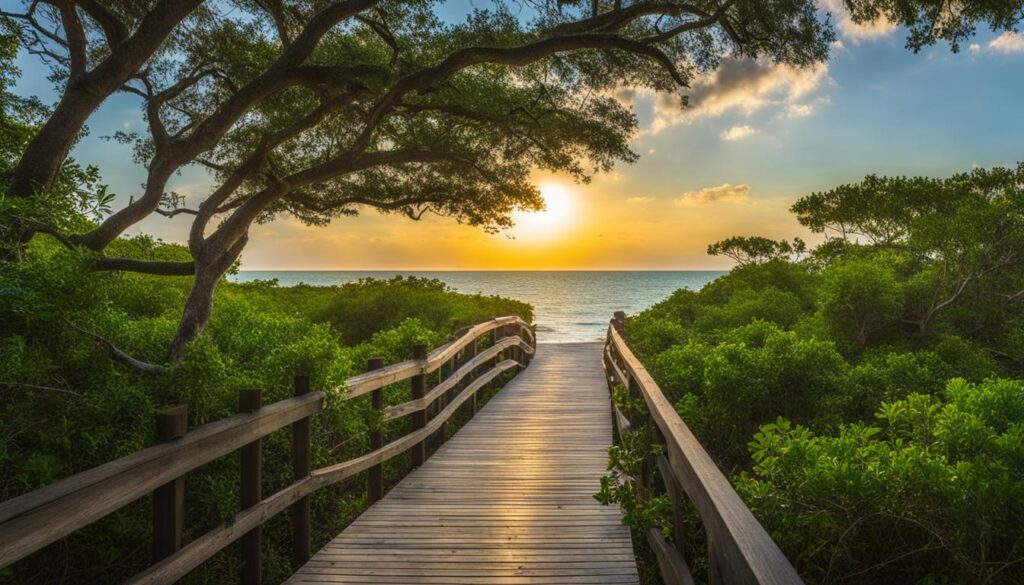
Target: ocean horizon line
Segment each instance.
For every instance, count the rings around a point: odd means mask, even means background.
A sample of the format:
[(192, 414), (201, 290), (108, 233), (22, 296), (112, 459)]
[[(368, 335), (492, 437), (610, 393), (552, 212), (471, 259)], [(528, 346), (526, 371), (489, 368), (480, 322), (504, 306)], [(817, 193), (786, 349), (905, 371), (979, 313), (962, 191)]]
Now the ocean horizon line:
[(549, 272), (553, 273), (568, 272), (639, 273), (644, 272), (662, 272), (666, 273), (679, 272), (707, 272), (724, 273), (728, 272), (730, 268), (713, 268), (703, 269), (691, 268), (669, 269), (426, 269), (422, 268), (410, 269), (264, 269), (246, 268), (237, 270), (241, 272), (276, 272), (299, 273), (367, 272), (390, 273), (398, 272), (407, 273), (423, 273), (427, 272), (436, 273), (458, 273), (481, 272), (503, 273), (526, 272)]

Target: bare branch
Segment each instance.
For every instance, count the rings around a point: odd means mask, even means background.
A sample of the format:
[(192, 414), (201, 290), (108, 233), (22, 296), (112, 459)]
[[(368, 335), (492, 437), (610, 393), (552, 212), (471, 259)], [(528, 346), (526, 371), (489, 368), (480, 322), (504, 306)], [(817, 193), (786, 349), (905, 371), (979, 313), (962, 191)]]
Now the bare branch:
[(187, 208), (175, 208), (167, 210), (159, 208), (153, 211), (158, 214), (168, 218), (172, 218), (178, 215), (184, 214), (189, 215), (198, 215), (199, 211)]
[(167, 367), (142, 361), (131, 356), (119, 348), (110, 341), (96, 333), (85, 329), (70, 321), (66, 321), (71, 328), (80, 333), (98, 342), (106, 347), (111, 357), (115, 360), (137, 371), (147, 374), (161, 374), (167, 372)]

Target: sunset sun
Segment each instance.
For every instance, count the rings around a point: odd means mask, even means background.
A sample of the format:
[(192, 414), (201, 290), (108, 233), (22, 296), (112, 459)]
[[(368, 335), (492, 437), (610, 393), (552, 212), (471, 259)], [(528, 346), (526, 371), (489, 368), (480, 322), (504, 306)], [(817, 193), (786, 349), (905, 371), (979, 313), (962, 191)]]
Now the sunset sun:
[(512, 213), (515, 225), (511, 233), (518, 238), (536, 240), (554, 238), (562, 234), (574, 224), (575, 214), (575, 202), (573, 193), (566, 186), (554, 183), (545, 183), (540, 186), (541, 195), (544, 201), (544, 209), (537, 211), (519, 211)]

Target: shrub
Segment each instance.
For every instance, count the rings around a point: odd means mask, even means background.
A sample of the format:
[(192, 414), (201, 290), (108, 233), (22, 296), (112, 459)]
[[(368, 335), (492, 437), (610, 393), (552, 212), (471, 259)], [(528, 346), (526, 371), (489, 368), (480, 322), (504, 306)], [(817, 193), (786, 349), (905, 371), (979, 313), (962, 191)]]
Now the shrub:
[(900, 286), (894, 270), (878, 259), (870, 258), (841, 261), (825, 269), (818, 303), (820, 311), (840, 339), (862, 350), (886, 328), (892, 325), (897, 317), (902, 301)]
[[(189, 279), (89, 271), (87, 254), (70, 254), (43, 237), (32, 241), (27, 258), (0, 271), (0, 435), (0, 501), (152, 445), (155, 410), (186, 403), (192, 428), (235, 413), (240, 388), (263, 387), (266, 404), (292, 396), (292, 378), (298, 371), (309, 374), (313, 388), (327, 392), (325, 410), (313, 418), (313, 466), (320, 467), (365, 453), (369, 449), (368, 430), (376, 422), (365, 397), (344, 401), (344, 379), (364, 369), (367, 357), (382, 356), (390, 363), (411, 357), (414, 343), (438, 345), (459, 326), (505, 313), (530, 317), (530, 306), (506, 299), (456, 294), (435, 281), (408, 279), (363, 282), (341, 287), (280, 287), (271, 282), (219, 285), (213, 312), (204, 334), (189, 346), (186, 358), (164, 374), (149, 377), (112, 362), (103, 347), (70, 325), (97, 332), (140, 359), (162, 362), (166, 343), (173, 333)], [(23, 583), (93, 580), (100, 569), (105, 581), (120, 581), (148, 565), (150, 520), (147, 502), (140, 501), (6, 569), (0, 581)], [(237, 457), (224, 457), (188, 474), (187, 526), (197, 535), (231, 518), (238, 511)], [(336, 533), (367, 505), (359, 479), (320, 492), (311, 499), (318, 541)], [(290, 438), (287, 430), (269, 435), (264, 442), (264, 492), (271, 493), (291, 483)], [(267, 523), (267, 582), (281, 582), (291, 573), (287, 519)], [(229, 547), (186, 577), (185, 583), (218, 583), (238, 570), (235, 548)], [(113, 247), (125, 257), (179, 259), (182, 249), (146, 238), (117, 241)], [(386, 404), (408, 400), (407, 387), (385, 389)], [(386, 477), (392, 479), (404, 472), (405, 458), (398, 458), (386, 466)], [(406, 421), (396, 421), (386, 432), (400, 434)], [(334, 306), (341, 307), (342, 316), (329, 318)]]
[(940, 395), (912, 394), (905, 399), (883, 404), (877, 413), (881, 426), (858, 423), (843, 426), (834, 434), (817, 434), (783, 419), (762, 427), (749, 447), (756, 463), (751, 472), (740, 475), (736, 482), (738, 491), (794, 562), (804, 578), (813, 583), (1019, 583), (1024, 577), (1024, 536), (1020, 531), (1024, 510), (1024, 382), (994, 379), (976, 385), (954, 378)]

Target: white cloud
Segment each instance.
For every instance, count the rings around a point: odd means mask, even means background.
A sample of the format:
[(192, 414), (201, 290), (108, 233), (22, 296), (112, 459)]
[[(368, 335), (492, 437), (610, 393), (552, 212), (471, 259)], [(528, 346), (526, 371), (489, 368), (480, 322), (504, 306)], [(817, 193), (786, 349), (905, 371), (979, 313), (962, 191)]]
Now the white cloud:
[(625, 200), (627, 203), (638, 204), (645, 204), (654, 201), (654, 197), (644, 196), (633, 196), (635, 197), (630, 197)]
[(1024, 34), (1012, 31), (1006, 31), (988, 43), (989, 49), (1000, 53), (1008, 54), (1019, 53), (1024, 53)]
[(854, 22), (851, 14), (845, 5), (844, 0), (815, 0), (819, 9), (829, 12), (833, 17), (837, 29), (844, 38), (856, 44), (862, 41), (878, 39), (889, 36), (897, 30), (897, 25), (883, 17), (871, 22), (863, 23)]
[(832, 48), (838, 51), (841, 51), (846, 49), (845, 45), (842, 40), (838, 39), (835, 39), (831, 44)]
[(708, 187), (684, 193), (680, 198), (676, 200), (676, 204), (682, 206), (702, 206), (721, 201), (738, 203), (747, 201), (749, 196), (750, 186), (746, 184), (733, 185), (729, 183), (725, 183), (715, 187)]
[(790, 104), (787, 108), (786, 113), (789, 118), (801, 118), (809, 116), (813, 113), (813, 106), (805, 104)]
[(654, 155), (656, 153), (656, 149), (652, 148), (648, 150), (648, 154), (650, 155)]
[(737, 110), (748, 115), (766, 106), (783, 106), (794, 103), (819, 88), (822, 82), (829, 79), (827, 64), (822, 63), (804, 68), (774, 64), (763, 60), (741, 59), (725, 59), (715, 71), (695, 81), (689, 94), (688, 104), (684, 109), (677, 95), (663, 93), (656, 95), (654, 102), (654, 119), (649, 131), (654, 134), (672, 125), (690, 122), (698, 118), (718, 116), (728, 111)]
[(981, 51), (981, 46), (977, 43), (971, 43), (968, 47), (969, 51), (973, 53), (977, 53)]
[(758, 130), (748, 125), (736, 125), (722, 132), (720, 135), (723, 140), (732, 141), (740, 140), (750, 136), (758, 132)]

